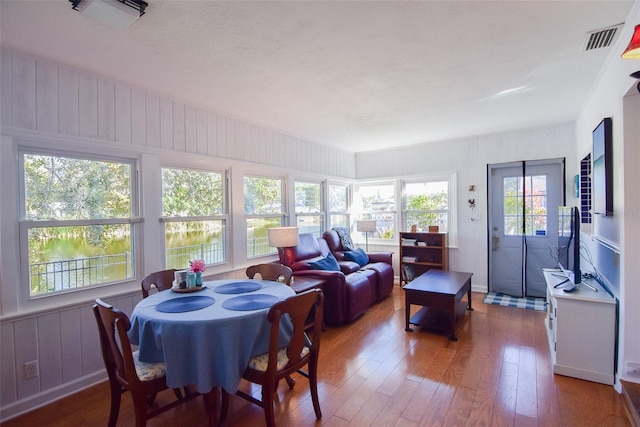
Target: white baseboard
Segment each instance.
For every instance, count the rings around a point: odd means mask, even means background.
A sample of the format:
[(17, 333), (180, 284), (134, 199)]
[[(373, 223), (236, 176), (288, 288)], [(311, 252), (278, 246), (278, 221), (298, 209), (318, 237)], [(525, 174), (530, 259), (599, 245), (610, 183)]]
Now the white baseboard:
[(107, 380), (106, 370), (102, 370), (90, 375), (85, 376), (74, 381), (66, 383), (60, 386), (15, 402), (0, 408), (0, 424), (13, 418), (47, 405), (99, 383)]

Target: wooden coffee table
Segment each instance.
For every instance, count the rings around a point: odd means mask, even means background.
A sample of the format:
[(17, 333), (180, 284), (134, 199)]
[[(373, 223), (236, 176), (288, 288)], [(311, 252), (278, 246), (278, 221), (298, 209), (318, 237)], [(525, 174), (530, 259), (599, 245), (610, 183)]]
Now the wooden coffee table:
[[(463, 314), (465, 309), (460, 303), (466, 292), (468, 302), (466, 306), (466, 310), (473, 310), (471, 303), (471, 281), (472, 273), (458, 272), (432, 269), (419, 276), (404, 286), (405, 296), (406, 332), (413, 332), (410, 324), (419, 325), (423, 327), (448, 331), (450, 340), (457, 341), (455, 334), (455, 326), (458, 320)], [(410, 304), (424, 306), (410, 319)]]

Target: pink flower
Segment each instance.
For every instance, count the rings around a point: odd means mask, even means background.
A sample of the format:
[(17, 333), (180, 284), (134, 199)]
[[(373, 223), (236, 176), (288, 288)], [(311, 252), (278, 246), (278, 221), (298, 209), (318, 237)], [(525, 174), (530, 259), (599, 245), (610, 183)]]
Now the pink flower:
[(205, 271), (206, 269), (206, 265), (204, 260), (193, 260), (195, 261), (190, 261), (191, 271), (195, 272), (196, 273), (201, 273)]

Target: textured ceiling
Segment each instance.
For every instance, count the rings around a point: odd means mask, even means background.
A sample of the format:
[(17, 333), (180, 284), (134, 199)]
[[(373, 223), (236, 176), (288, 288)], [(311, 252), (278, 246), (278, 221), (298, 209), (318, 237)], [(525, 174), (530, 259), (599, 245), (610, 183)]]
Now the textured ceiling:
[(67, 0), (0, 0), (0, 42), (4, 45), (150, 89), (177, 100), (266, 126), (315, 142), (357, 152), (507, 130), (575, 119), (608, 55), (620, 55), (610, 48), (581, 52), (587, 32), (623, 23), (634, 2), (628, 1), (273, 1), (149, 0), (148, 12), (125, 30), (115, 30), (73, 11)]

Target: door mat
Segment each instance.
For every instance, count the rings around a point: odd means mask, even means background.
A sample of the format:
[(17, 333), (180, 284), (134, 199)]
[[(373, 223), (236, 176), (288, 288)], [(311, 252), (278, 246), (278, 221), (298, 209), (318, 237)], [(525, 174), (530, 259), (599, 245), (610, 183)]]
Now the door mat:
[(523, 298), (516, 297), (504, 294), (489, 292), (483, 301), (485, 304), (489, 304), (512, 307), (530, 309), (540, 311), (546, 311), (546, 302), (544, 298), (523, 297)]

